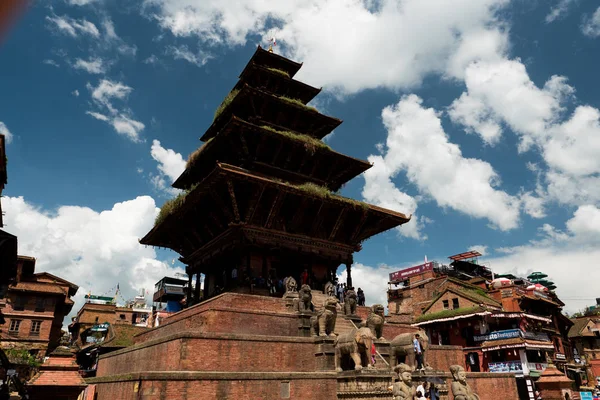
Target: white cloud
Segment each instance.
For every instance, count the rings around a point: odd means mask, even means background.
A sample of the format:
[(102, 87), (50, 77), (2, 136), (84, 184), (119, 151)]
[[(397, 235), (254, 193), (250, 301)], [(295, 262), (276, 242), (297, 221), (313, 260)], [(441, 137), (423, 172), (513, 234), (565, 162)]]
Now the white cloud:
[(67, 16), (60, 16), (54, 15), (52, 16), (47, 16), (46, 20), (52, 24), (52, 27), (56, 29), (60, 32), (68, 35), (72, 37), (78, 37), (79, 34), (88, 35), (94, 38), (100, 38), (100, 32), (96, 26), (96, 25), (84, 19), (73, 19)]
[(13, 136), (6, 125), (1, 120), (0, 122), (0, 134), (3, 134), (5, 137), (7, 143), (11, 143), (12, 141)]
[(157, 56), (153, 54), (151, 55), (143, 61), (146, 64), (155, 64), (159, 62), (159, 60)]
[[(246, 0), (235, 2), (195, 0), (145, 0), (145, 13), (157, 19), (162, 27), (177, 36), (185, 37), (194, 36), (209, 47), (216, 45), (238, 46), (246, 44), (249, 38), (261, 35), (265, 39), (274, 34), (278, 41), (277, 51), (305, 63), (298, 77), (330, 90), (338, 89), (343, 93), (354, 93), (364, 89), (385, 87), (394, 89), (418, 86), (424, 77), (432, 73), (442, 73), (451, 76), (462, 73), (459, 68), (475, 60), (497, 59), (497, 51), (504, 51), (507, 34), (499, 28), (495, 15), (498, 9), (508, 4), (509, 0), (459, 0), (451, 2), (444, 0), (423, 1), (419, 0), (381, 0), (375, 8), (371, 2), (353, 0), (296, 0), (273, 2), (258, 0)], [(269, 30), (274, 20), (278, 28)]]
[(130, 110), (118, 110), (112, 103), (113, 99), (121, 100), (125, 100), (134, 89), (120, 82), (114, 82), (104, 79), (99, 82), (98, 87), (94, 87), (89, 83), (86, 85), (91, 94), (93, 101), (99, 108), (103, 108), (107, 110), (109, 115), (103, 114), (97, 112), (87, 111), (87, 113), (95, 118), (109, 123), (115, 130), (118, 133), (125, 136), (134, 142), (141, 142), (140, 136), (140, 132), (145, 129), (145, 124), (132, 118)]
[(37, 257), (36, 272), (46, 271), (68, 280), (80, 286), (75, 305), (71, 314), (75, 314), (83, 303), (83, 296), (89, 291), (99, 294), (103, 293), (119, 283), (125, 299), (133, 297), (142, 288), (150, 291), (149, 303), (154, 283), (166, 275), (172, 276), (176, 272), (182, 272), (180, 268), (170, 268), (168, 264), (157, 260), (154, 248), (140, 245), (137, 240), (142, 237), (152, 228), (154, 220), (159, 210), (151, 197), (141, 196), (131, 200), (117, 203), (110, 209), (98, 212), (86, 207), (72, 206), (63, 206), (54, 211), (43, 210), (25, 201), (23, 197), (3, 197), (3, 207), (6, 212), (5, 221), (11, 232), (19, 237), (19, 254)]
[(592, 16), (585, 16), (583, 23), (581, 28), (584, 35), (589, 36), (587, 37), (595, 38), (600, 36), (600, 7), (598, 7)]
[[(367, 305), (382, 304), (386, 308), (388, 303), (386, 290), (389, 279), (389, 274), (402, 268), (381, 265), (377, 267), (366, 266), (360, 263), (356, 263), (352, 265), (351, 273), (354, 287), (357, 291), (359, 287), (365, 292), (365, 302)], [(342, 266), (337, 273), (338, 281), (345, 284), (347, 275), (345, 266)]]
[[(434, 109), (423, 108), (421, 99), (415, 95), (403, 96), (397, 105), (386, 107), (382, 113), (383, 121), (388, 133), (384, 156), (370, 156), (368, 160), (376, 165), (364, 174), (366, 182), (362, 193), (365, 199), (381, 206), (408, 213), (416, 211), (416, 200), (401, 192), (391, 180), (399, 173), (404, 172), (408, 181), (416, 187), (421, 195), (431, 198), (441, 207), (450, 208), (476, 218), (485, 218), (501, 230), (509, 230), (517, 227), (519, 219), (520, 207), (519, 199), (495, 188), (499, 184), (500, 178), (489, 163), (477, 159), (464, 157), (458, 145), (451, 143), (443, 129), (438, 115)], [(410, 237), (418, 237), (418, 226), (409, 227)], [(455, 188), (468, 188), (468, 195), (463, 191)]]
[(568, 12), (570, 7), (577, 3), (580, 0), (558, 0), (558, 4), (552, 7), (550, 11), (547, 15), (545, 19), (546, 23), (551, 23), (558, 19), (564, 18)]
[(43, 60), (43, 62), (44, 64), (53, 66), (58, 68), (59, 66), (59, 64), (55, 61), (51, 59), (47, 59)]
[(478, 133), (486, 144), (490, 145), (494, 145), (499, 142), (502, 134), (502, 129), (499, 118), (492, 114), (491, 110), (485, 105), (482, 99), (463, 93), (460, 98), (454, 101), (449, 108), (448, 113), (453, 122), (458, 123), (464, 126), (467, 133)]
[(591, 205), (583, 205), (578, 208), (574, 214), (574, 217), (567, 221), (566, 225), (568, 230), (577, 237), (582, 238), (582, 237), (595, 239), (596, 241), (600, 242), (600, 210), (598, 207)]
[(135, 56), (137, 52), (137, 47), (134, 45), (127, 44), (122, 38), (117, 35), (114, 25), (113, 21), (109, 17), (105, 17), (102, 22), (102, 26), (105, 32), (105, 39), (107, 47), (115, 47), (118, 52), (122, 54), (131, 56)]
[(523, 192), (520, 197), (523, 204), (523, 209), (525, 213), (534, 218), (538, 219), (546, 217), (545, 206), (545, 200), (543, 196), (533, 194), (532, 192)]
[(88, 61), (80, 59), (76, 59), (74, 65), (73, 63), (73, 68), (83, 70), (91, 74), (101, 74), (106, 73), (109, 67), (109, 64), (105, 62), (99, 57), (91, 58)]
[(201, 51), (196, 54), (190, 51), (186, 45), (181, 45), (177, 47), (173, 46), (169, 46), (165, 52), (170, 55), (175, 59), (182, 59), (198, 66), (202, 66), (206, 64), (212, 57), (212, 56)]
[(151, 181), (158, 190), (165, 191), (172, 194), (178, 192), (178, 190), (170, 187), (171, 183), (175, 181), (183, 172), (186, 166), (186, 162), (180, 153), (178, 153), (171, 149), (166, 149), (162, 147), (160, 141), (156, 140), (153, 140), (150, 153), (153, 159), (158, 162), (157, 168), (159, 172), (157, 175), (151, 175)]
[(476, 251), (480, 253), (483, 256), (487, 255), (488, 251), (488, 246), (482, 245), (473, 245), (468, 248), (469, 251)]
[(67, 0), (67, 2), (71, 5), (83, 6), (86, 5), (91, 4), (102, 0)]
[(79, 97), (80, 94), (78, 90), (77, 89), (71, 92), (71, 95), (72, 93), (75, 97)]
[(134, 89), (120, 82), (114, 82), (103, 78), (99, 83), (97, 87), (94, 87), (88, 82), (87, 87), (91, 92), (92, 99), (100, 106), (106, 107), (111, 113), (116, 113), (117, 111), (112, 105), (111, 101), (114, 99), (124, 100)]

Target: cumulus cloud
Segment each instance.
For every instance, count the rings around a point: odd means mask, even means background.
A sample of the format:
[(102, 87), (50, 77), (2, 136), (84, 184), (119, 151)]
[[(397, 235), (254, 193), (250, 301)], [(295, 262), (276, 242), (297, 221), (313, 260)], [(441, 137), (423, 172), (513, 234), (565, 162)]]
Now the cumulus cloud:
[(3, 208), (6, 212), (5, 221), (11, 232), (19, 237), (19, 254), (32, 256), (37, 259), (36, 272), (46, 271), (66, 279), (80, 286), (72, 314), (76, 313), (83, 303), (83, 296), (89, 291), (101, 294), (113, 287), (118, 283), (125, 299), (131, 298), (142, 289), (149, 290), (152, 294), (153, 285), (165, 275), (171, 276), (177, 272), (184, 272), (179, 268), (172, 268), (166, 263), (158, 260), (153, 248), (140, 245), (137, 240), (142, 237), (152, 228), (154, 220), (159, 210), (151, 197), (141, 196), (134, 199), (114, 204), (110, 209), (99, 212), (86, 207), (72, 206), (62, 206), (55, 210), (44, 210), (28, 202), (22, 197), (3, 197)]
[[(389, 280), (389, 274), (401, 269), (401, 267), (395, 267), (384, 265), (373, 267), (358, 263), (352, 265), (351, 273), (354, 287), (357, 291), (359, 287), (365, 292), (365, 301), (366, 305), (381, 304), (387, 307), (387, 283)], [(342, 283), (346, 283), (347, 272), (345, 267), (341, 267), (337, 273), (338, 281)]]
[(186, 166), (186, 162), (180, 153), (178, 153), (173, 150), (162, 147), (160, 141), (156, 140), (153, 140), (150, 153), (153, 159), (158, 162), (157, 168), (158, 170), (158, 174), (150, 176), (152, 182), (156, 189), (169, 193), (174, 194), (180, 191), (169, 186), (184, 172)]
[(72, 63), (73, 68), (85, 71), (91, 74), (101, 74), (106, 73), (110, 65), (100, 58), (96, 57), (88, 60), (84, 60), (77, 58), (73, 64)]
[(91, 111), (87, 111), (86, 113), (99, 120), (109, 123), (114, 129), (118, 133), (125, 136), (134, 142), (141, 142), (140, 133), (145, 129), (145, 125), (141, 122), (136, 120), (131, 116), (131, 111), (125, 108), (117, 109), (113, 104), (114, 100), (124, 101), (134, 89), (120, 82), (114, 82), (106, 79), (102, 79), (95, 88), (89, 83), (86, 85), (91, 94), (92, 99), (98, 108), (106, 110), (107, 114)]
[(4, 122), (0, 121), (0, 134), (4, 135), (7, 143), (11, 143), (12, 141), (13, 136)]
[(600, 7), (598, 7), (594, 13), (590, 16), (588, 15), (584, 16), (583, 23), (581, 27), (583, 34), (591, 38), (595, 38), (600, 36)]
[(264, 41), (274, 35), (282, 46), (277, 48), (287, 56), (305, 62), (298, 77), (330, 90), (338, 89), (343, 93), (354, 93), (364, 89), (385, 87), (394, 89), (418, 86), (424, 77), (432, 73), (442, 73), (451, 76), (462, 73), (461, 67), (475, 60), (496, 59), (498, 52), (504, 50), (506, 43), (506, 33), (498, 27), (496, 12), (510, 2), (506, 0), (455, 1), (435, 0), (424, 2), (420, 0), (380, 0), (375, 7), (371, 2), (351, 0), (297, 0), (274, 2), (266, 2), (259, 0), (243, 0), (235, 3), (198, 0), (145, 0), (145, 14), (157, 19), (163, 28), (180, 37), (196, 36), (205, 47), (245, 45), (251, 37), (262, 36)]
[[(473, 217), (487, 219), (494, 226), (502, 230), (509, 230), (517, 227), (520, 213), (520, 199), (496, 188), (501, 179), (490, 164), (478, 159), (464, 157), (458, 145), (451, 143), (442, 126), (438, 113), (433, 109), (424, 107), (420, 98), (415, 95), (404, 96), (396, 105), (386, 107), (382, 113), (383, 122), (388, 132), (383, 156), (370, 156), (369, 161), (375, 164), (373, 173), (364, 173), (366, 183), (362, 193), (365, 199), (381, 206), (391, 208), (401, 212), (410, 213), (416, 209), (416, 202), (414, 198), (401, 192), (391, 180), (401, 172), (405, 173), (408, 181), (417, 188), (420, 194), (434, 200), (440, 207), (452, 209)], [(418, 236), (418, 225), (410, 228), (406, 235), (410, 237)], [(468, 193), (455, 189), (459, 187), (469, 187)], [(406, 205), (408, 209), (399, 208)]]
[(473, 245), (468, 248), (469, 251), (475, 251), (479, 252), (482, 256), (486, 256), (488, 253), (487, 248), (488, 250), (488, 246), (482, 245)]
[(53, 15), (51, 16), (47, 16), (46, 19), (50, 24), (51, 28), (60, 33), (62, 33), (72, 37), (77, 37), (81, 35), (86, 35), (95, 38), (100, 38), (100, 32), (95, 24), (84, 19), (73, 19), (65, 15), (61, 16)]

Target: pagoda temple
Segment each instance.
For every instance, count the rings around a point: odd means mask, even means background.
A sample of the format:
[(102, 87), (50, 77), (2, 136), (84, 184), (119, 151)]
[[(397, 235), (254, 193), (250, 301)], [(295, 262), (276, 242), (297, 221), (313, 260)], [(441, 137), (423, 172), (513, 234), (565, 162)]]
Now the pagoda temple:
[(338, 153), (321, 140), (341, 124), (341, 120), (322, 114), (315, 108), (307, 105), (321, 90), (292, 78), (303, 65), (259, 47), (241, 73), (238, 82), (216, 111), (214, 121), (201, 138), (204, 144), (189, 156), (185, 170), (172, 186), (183, 191), (178, 197), (164, 204), (152, 230), (141, 240), (142, 244), (169, 248), (179, 253), (189, 275), (188, 298), (197, 303), (200, 297), (200, 275), (204, 275), (204, 298), (212, 297), (217, 290), (236, 291), (244, 290), (235, 281), (243, 282), (259, 277), (298, 277), (305, 269), (311, 275), (313, 288), (321, 289), (327, 281), (333, 280), (340, 264), (345, 264), (347, 271), (347, 286), (352, 287), (351, 267), (354, 252), (359, 251), (363, 241), (374, 235), (408, 222), (409, 216), (335, 194), (347, 182), (371, 167), (370, 163)]

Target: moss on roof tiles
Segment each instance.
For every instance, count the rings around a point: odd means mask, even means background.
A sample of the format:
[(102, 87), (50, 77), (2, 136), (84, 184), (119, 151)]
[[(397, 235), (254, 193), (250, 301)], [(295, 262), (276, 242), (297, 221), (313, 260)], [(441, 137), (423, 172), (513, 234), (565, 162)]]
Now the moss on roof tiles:
[(463, 307), (456, 309), (447, 310), (443, 310), (438, 312), (427, 314), (422, 315), (416, 318), (415, 322), (417, 323), (455, 317), (458, 316), (471, 314), (478, 313), (486, 311), (486, 307), (477, 306), (472, 307)]

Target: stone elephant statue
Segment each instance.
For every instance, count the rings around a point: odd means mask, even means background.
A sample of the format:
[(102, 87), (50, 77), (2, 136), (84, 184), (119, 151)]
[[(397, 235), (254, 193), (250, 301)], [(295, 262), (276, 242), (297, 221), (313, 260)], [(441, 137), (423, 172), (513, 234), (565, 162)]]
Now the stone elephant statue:
[(373, 368), (370, 362), (371, 352), (371, 348), (373, 344), (374, 337), (370, 329), (366, 327), (361, 327), (363, 328), (354, 329), (337, 337), (335, 345), (335, 363), (336, 371), (340, 372), (344, 369), (342, 367), (343, 357), (349, 356), (354, 362), (354, 369), (358, 371), (362, 370), (363, 366), (367, 366), (369, 368)]
[(372, 306), (366, 321), (365, 326), (369, 328), (373, 334), (377, 339), (383, 339), (383, 326), (385, 322), (385, 318), (384, 316), (385, 310), (383, 305), (379, 304), (376, 304)]
[(404, 362), (415, 369), (416, 367), (416, 356), (413, 341), (415, 334), (419, 333), (423, 357), (423, 366), (427, 365), (426, 362), (426, 356), (429, 345), (429, 339), (425, 331), (419, 330), (418, 332), (410, 333), (405, 333), (397, 335), (390, 343), (390, 366), (392, 369), (397, 365), (399, 357), (405, 358)]
[(304, 283), (298, 293), (300, 298), (294, 300), (294, 307), (295, 311), (300, 312), (311, 312), (315, 310), (312, 304), (312, 294), (310, 286)]
[(311, 336), (335, 336), (334, 332), (336, 323), (338, 299), (334, 297), (328, 297), (325, 301), (322, 310), (317, 313), (317, 315), (312, 316), (310, 320), (311, 326)]

